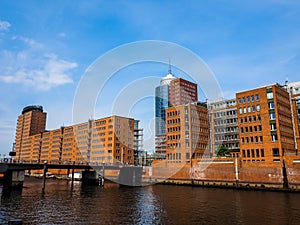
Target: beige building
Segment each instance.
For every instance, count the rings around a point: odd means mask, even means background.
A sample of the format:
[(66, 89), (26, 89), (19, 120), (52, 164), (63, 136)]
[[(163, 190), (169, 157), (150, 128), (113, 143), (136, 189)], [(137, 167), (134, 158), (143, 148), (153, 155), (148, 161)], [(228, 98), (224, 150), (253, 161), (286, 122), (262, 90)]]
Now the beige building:
[[(19, 115), (16, 135), (15, 148), (16, 155), (15, 159), (24, 162), (29, 162), (33, 163), (47, 161), (50, 163), (75, 163), (84, 164), (88, 163), (92, 164), (105, 163), (119, 163), (134, 164), (135, 151), (140, 151), (142, 136), (141, 130), (133, 118), (129, 118), (117, 116), (112, 116), (95, 120), (90, 120), (84, 123), (60, 128), (55, 130), (45, 131), (46, 115), (43, 111), (41, 106), (32, 106), (24, 108), (21, 117)], [(139, 138), (139, 146), (135, 138)]]

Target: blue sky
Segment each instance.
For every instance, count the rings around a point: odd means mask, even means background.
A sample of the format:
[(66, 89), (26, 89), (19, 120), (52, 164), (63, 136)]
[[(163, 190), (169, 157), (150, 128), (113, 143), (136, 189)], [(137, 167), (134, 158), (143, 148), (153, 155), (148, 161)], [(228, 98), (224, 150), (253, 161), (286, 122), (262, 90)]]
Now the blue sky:
[[(269, 83), (278, 82), (283, 83), (287, 78), (291, 81), (299, 81), (300, 57), (300, 1), (280, 0), (256, 0), (248, 1), (226, 0), (202, 1), (101, 1), (36, 1), (30, 0), (26, 1), (2, 0), (0, 6), (0, 154), (9, 153), (14, 140), (17, 117), (25, 105), (38, 104), (44, 106), (44, 110), (48, 113), (47, 128), (52, 129), (65, 125), (72, 124), (72, 105), (77, 86), (87, 67), (105, 52), (120, 45), (139, 40), (162, 40), (176, 43), (191, 50), (202, 58), (209, 66), (214, 73), (223, 91), (225, 97), (232, 98), (235, 92), (253, 88)], [(122, 89), (122, 85), (143, 76), (164, 76), (168, 69), (166, 65), (146, 63), (128, 68), (113, 77), (106, 89), (108, 95), (112, 95)], [(147, 139), (151, 139), (152, 122), (153, 116), (153, 98), (146, 98), (133, 109), (130, 115), (142, 120)], [(105, 103), (99, 102), (95, 117), (108, 116), (104, 106), (109, 103), (108, 99)], [(175, 69), (174, 73), (178, 76), (185, 76)]]

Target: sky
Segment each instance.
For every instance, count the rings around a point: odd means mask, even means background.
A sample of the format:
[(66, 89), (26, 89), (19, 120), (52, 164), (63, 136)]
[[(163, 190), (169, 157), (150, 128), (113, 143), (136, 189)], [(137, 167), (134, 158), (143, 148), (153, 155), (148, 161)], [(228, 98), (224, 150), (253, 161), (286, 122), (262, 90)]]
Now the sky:
[[(254, 88), (262, 85), (276, 82), (284, 83), (287, 79), (291, 82), (300, 80), (299, 72), (300, 66), (300, 2), (296, 0), (263, 0), (241, 1), (237, 0), (187, 1), (180, 0), (176, 1), (143, 1), (123, 0), (108, 1), (80, 0), (76, 1), (60, 0), (47, 1), (29, 0), (25, 1), (9, 0), (0, 0), (0, 150), (0, 154), (8, 154), (14, 143), (17, 118), (26, 105), (42, 105), (47, 113), (47, 129), (53, 129), (72, 124), (73, 104), (77, 88), (85, 73), (93, 62), (108, 51), (122, 45), (136, 41), (153, 40), (172, 42), (190, 50), (199, 56), (212, 70), (225, 98), (234, 98), (236, 92)], [(101, 93), (103, 97), (98, 99), (93, 117), (98, 118), (109, 116), (111, 104), (125, 86), (141, 78), (149, 76), (164, 77), (168, 71), (168, 65), (145, 62), (122, 69), (109, 79)], [(147, 151), (153, 142), (154, 118), (153, 95), (138, 100), (130, 112), (130, 116), (141, 120), (141, 124), (145, 131), (145, 147)], [(186, 77), (184, 73), (174, 67), (173, 73), (178, 77)]]

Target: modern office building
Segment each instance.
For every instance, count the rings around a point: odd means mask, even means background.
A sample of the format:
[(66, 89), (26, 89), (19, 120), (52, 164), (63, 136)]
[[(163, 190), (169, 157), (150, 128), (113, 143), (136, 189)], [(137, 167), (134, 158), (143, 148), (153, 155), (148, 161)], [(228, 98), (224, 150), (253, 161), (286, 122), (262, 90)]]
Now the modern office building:
[(174, 106), (183, 105), (194, 102), (198, 101), (198, 97), (197, 84), (181, 78), (179, 78), (171, 80), (170, 85), (170, 106)]
[(166, 151), (166, 110), (169, 106), (170, 105), (169, 100), (169, 86), (171, 81), (175, 79), (176, 79), (173, 75), (171, 71), (171, 69), (169, 69), (169, 73), (160, 81), (160, 85), (155, 89), (155, 149), (156, 155), (158, 159), (165, 159)]
[(210, 101), (208, 105), (209, 109), (210, 136), (210, 143), (211, 155), (216, 156), (219, 149), (222, 146), (226, 148), (230, 151), (230, 155), (233, 157), (239, 157), (240, 148), (239, 147), (238, 119), (236, 105), (236, 99), (225, 100), (227, 99), (217, 99), (219, 100)]
[(267, 164), (274, 163), (282, 163), (283, 156), (295, 154), (295, 147), (291, 109), (289, 94), (286, 90), (285, 87), (276, 83), (276, 84), (267, 85), (259, 88), (242, 92), (236, 94), (238, 115), (238, 120), (241, 154), (241, 158), (244, 163), (263, 163)]
[(174, 107), (171, 107), (166, 110), (167, 121), (166, 126), (167, 126), (166, 135), (167, 140), (166, 141), (167, 146), (166, 157), (168, 163), (190, 163), (191, 158), (198, 159), (202, 158), (203, 156), (209, 157), (209, 152), (208, 148), (209, 138), (208, 112), (206, 103), (194, 102), (196, 103), (191, 103)]
[(24, 108), (21, 116), (19, 116), (18, 121), (15, 145), (15, 149), (16, 155), (15, 159), (24, 162), (40, 162), (47, 161), (50, 163), (75, 163), (79, 164), (118, 163), (134, 164), (135, 158), (139, 154), (134, 151), (140, 151), (141, 144), (136, 142), (138, 136), (138, 141), (142, 140), (143, 135), (139, 127), (139, 123), (132, 118), (114, 116), (93, 120), (83, 123), (48, 131), (45, 131), (46, 113), (44, 113), (41, 106), (32, 106)]

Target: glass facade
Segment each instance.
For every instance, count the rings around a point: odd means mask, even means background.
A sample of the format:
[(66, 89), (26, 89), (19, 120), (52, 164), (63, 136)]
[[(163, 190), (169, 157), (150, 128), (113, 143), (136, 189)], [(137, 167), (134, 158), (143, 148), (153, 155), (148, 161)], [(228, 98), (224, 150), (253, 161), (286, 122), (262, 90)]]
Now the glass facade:
[(156, 87), (155, 92), (155, 135), (165, 135), (166, 133), (166, 122), (165, 124), (166, 118), (166, 109), (168, 108), (169, 104), (169, 86), (167, 85), (162, 85), (164, 86), (160, 86)]

